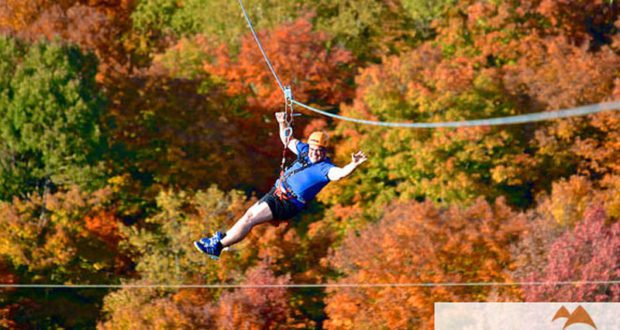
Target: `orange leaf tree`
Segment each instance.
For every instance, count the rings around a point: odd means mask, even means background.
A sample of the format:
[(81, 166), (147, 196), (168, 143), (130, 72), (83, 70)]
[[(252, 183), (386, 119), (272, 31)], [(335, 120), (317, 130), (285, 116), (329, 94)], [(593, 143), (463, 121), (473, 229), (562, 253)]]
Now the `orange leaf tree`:
[[(285, 24), (268, 31), (259, 31), (259, 38), (283, 84), (292, 86), (294, 98), (305, 103), (324, 105), (337, 104), (350, 98), (352, 93), (349, 83), (352, 76), (351, 66), (353, 59), (349, 52), (338, 46), (327, 46), (330, 39), (325, 32), (313, 32), (309, 18), (301, 18), (291, 23)], [(251, 36), (247, 34), (243, 39), (236, 61), (231, 57), (228, 50), (225, 46), (220, 47), (212, 60), (205, 62), (205, 70), (225, 82), (229, 95), (243, 95), (248, 103), (240, 107), (244, 114), (244, 122), (249, 131), (262, 132), (262, 136), (255, 137), (258, 143), (264, 145), (273, 145), (272, 138), (269, 144), (261, 143), (264, 139), (265, 131), (273, 131), (273, 112), (282, 111), (284, 104), (283, 95), (266, 65), (260, 52)], [(298, 135), (304, 129), (297, 129)]]
[[(0, 239), (0, 255), (19, 274), (19, 282), (25, 284), (111, 284), (118, 283), (120, 277), (131, 275), (132, 266), (130, 256), (121, 246), (122, 237), (117, 227), (120, 221), (108, 207), (112, 208), (112, 194), (106, 189), (90, 193), (82, 192), (75, 188), (65, 192), (32, 196), (29, 200), (14, 199), (12, 203), (0, 202), (0, 230), (4, 233)], [(93, 326), (98, 312), (98, 304), (106, 293), (103, 289), (88, 293), (77, 290), (54, 292), (43, 296), (36, 290), (16, 292), (9, 300), (30, 307), (17, 310), (12, 317), (21, 325), (48, 327), (72, 327)]]
[[(224, 252), (218, 262), (214, 262), (194, 248), (191, 241), (229, 227), (254, 200), (247, 200), (241, 193), (233, 191), (226, 193), (213, 186), (206, 190), (195, 193), (162, 191), (157, 199), (157, 211), (142, 224), (130, 227), (121, 226), (121, 231), (127, 235), (129, 244), (136, 255), (136, 277), (129, 284), (256, 284), (322, 281), (326, 267), (316, 267), (321, 258), (325, 256), (330, 240), (323, 235), (311, 230), (307, 239), (301, 239), (295, 232), (301, 228), (287, 227), (276, 228), (268, 225), (259, 226), (244, 241), (232, 247), (232, 252)], [(101, 325), (105, 328), (131, 327), (131, 323), (152, 326), (166, 324), (172, 327), (195, 327), (206, 324), (215, 327), (232, 323), (258, 327), (266, 318), (286, 324), (313, 326), (323, 315), (320, 306), (322, 295), (314, 292), (302, 294), (285, 290), (268, 291), (243, 289), (226, 293), (216, 289), (163, 289), (145, 290), (123, 289), (106, 296), (103, 310), (104, 314)], [(144, 308), (137, 308), (147, 301), (157, 302)], [(255, 311), (265, 317), (256, 319), (248, 315), (254, 315)]]
[[(383, 283), (502, 282), (510, 281), (511, 277), (506, 271), (512, 267), (513, 260), (510, 251), (510, 244), (518, 240), (525, 225), (525, 217), (510, 210), (503, 200), (498, 200), (493, 206), (478, 198), (477, 203), (466, 209), (452, 207), (445, 209), (436, 208), (431, 202), (397, 204), (392, 206), (379, 223), (369, 225), (357, 234), (350, 233), (330, 259), (333, 265), (343, 275), (335, 283), (379, 284)], [(462, 287), (435, 286), (406, 288), (398, 287), (332, 289), (326, 301), (327, 328), (348, 328), (361, 327), (372, 328), (384, 326), (391, 328), (432, 328), (433, 301), (485, 301), (501, 293), (508, 296), (516, 297), (520, 293), (509, 288), (495, 289), (480, 286)]]
[[(349, 51), (337, 46), (328, 47), (329, 36), (323, 32), (313, 32), (311, 22), (305, 17), (291, 23), (282, 25), (272, 30), (259, 32), (259, 38), (283, 84), (292, 86), (295, 98), (305, 103), (336, 104), (349, 98), (352, 91), (346, 83), (351, 77), (352, 69), (352, 57)], [(215, 62), (206, 64), (207, 71), (226, 79), (230, 94), (244, 93), (250, 95), (248, 101), (250, 108), (271, 111), (280, 108), (283, 102), (283, 97), (254, 40), (249, 34), (243, 38), (237, 61), (233, 63), (230, 56), (219, 56)], [(226, 49), (221, 49), (222, 53), (226, 55)]]
[(99, 72), (105, 75), (116, 74), (114, 70), (124, 72), (128, 63), (128, 59), (132, 57), (132, 47), (125, 47), (122, 36), (129, 33), (131, 26), (130, 14), (133, 10), (134, 0), (94, 1), (64, 0), (60, 1), (38, 0), (29, 0), (19, 1), (9, 0), (4, 2), (3, 9), (0, 13), (0, 29), (16, 36), (34, 41), (43, 38), (50, 40), (57, 38), (78, 45), (83, 49), (95, 52), (100, 61)]

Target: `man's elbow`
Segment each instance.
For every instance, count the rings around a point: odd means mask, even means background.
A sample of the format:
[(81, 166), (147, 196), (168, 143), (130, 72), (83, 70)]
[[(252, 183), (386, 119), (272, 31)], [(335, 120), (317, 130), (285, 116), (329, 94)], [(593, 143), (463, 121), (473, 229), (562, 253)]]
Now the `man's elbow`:
[(338, 171), (334, 171), (330, 172), (328, 176), (331, 181), (338, 181), (346, 177), (347, 175), (348, 174), (341, 170), (336, 170)]
[(333, 181), (338, 181), (342, 179), (344, 177), (341, 174), (337, 173), (329, 173), (328, 176), (329, 180), (335, 182)]

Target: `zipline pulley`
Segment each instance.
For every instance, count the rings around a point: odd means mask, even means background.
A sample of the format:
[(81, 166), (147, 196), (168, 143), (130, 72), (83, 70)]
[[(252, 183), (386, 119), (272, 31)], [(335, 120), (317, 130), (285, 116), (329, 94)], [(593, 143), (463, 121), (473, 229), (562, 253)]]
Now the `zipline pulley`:
[(285, 141), (282, 155), (282, 159), (280, 169), (280, 180), (282, 180), (285, 169), (286, 157), (286, 153), (293, 134), (293, 117), (295, 116), (293, 106), (293, 102), (292, 91), (290, 86), (285, 86), (283, 90), (284, 93), (285, 103), (284, 119), (288, 126), (284, 130)]

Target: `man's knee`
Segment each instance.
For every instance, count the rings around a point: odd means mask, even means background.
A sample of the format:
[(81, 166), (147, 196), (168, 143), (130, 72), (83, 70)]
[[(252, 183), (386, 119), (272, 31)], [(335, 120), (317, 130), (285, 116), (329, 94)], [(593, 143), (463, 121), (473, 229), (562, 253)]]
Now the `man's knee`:
[(248, 210), (244, 216), (244, 220), (253, 225), (255, 225), (272, 219), (271, 211), (266, 203), (257, 203)]
[(253, 213), (252, 208), (251, 208), (247, 210), (242, 217), (243, 220), (251, 219), (254, 215), (254, 211)]
[(246, 211), (246, 212), (242, 218), (242, 220), (245, 224), (250, 225), (254, 225), (257, 219), (256, 218), (257, 213), (256, 210), (256, 204)]

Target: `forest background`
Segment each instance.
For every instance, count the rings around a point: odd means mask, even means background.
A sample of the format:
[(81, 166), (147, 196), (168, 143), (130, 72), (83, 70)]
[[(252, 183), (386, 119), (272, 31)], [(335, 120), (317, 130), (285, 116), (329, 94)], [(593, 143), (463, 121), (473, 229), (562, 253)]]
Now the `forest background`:
[[(274, 183), (282, 150), (273, 113), (283, 110), (283, 98), (252, 38), (235, 0), (0, 0), (0, 282), (4, 284), (235, 284), (481, 282), (620, 280), (620, 112), (606, 112), (591, 116), (517, 125), (447, 129), (404, 129), (364, 126), (307, 113), (295, 119), (295, 135), (300, 138), (316, 128), (330, 132), (332, 160), (344, 166), (354, 150), (365, 150), (370, 159), (348, 179), (329, 185), (305, 212), (286, 225), (257, 227), (246, 240), (216, 263), (195, 251), (191, 241), (229, 226)], [(469, 120), (540, 112), (620, 99), (620, 5), (615, 0), (314, 0), (247, 0), (245, 5), (276, 71), (298, 101), (341, 115), (370, 120), (418, 122)], [(328, 329), (433, 328), (433, 301), (620, 301), (620, 285), (600, 284), (574, 286), (315, 288), (242, 289), (0, 289), (0, 327), (31, 329), (62, 328), (135, 329), (140, 328), (324, 328)]]

